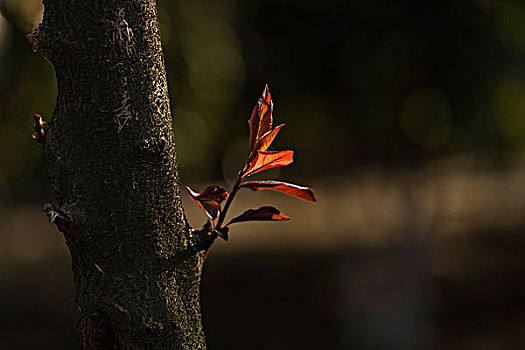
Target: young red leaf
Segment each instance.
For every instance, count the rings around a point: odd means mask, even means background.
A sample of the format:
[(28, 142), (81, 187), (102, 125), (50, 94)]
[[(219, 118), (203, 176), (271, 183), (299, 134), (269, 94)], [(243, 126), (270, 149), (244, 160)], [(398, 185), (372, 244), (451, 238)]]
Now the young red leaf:
[(271, 95), (267, 84), (257, 104), (254, 108), (248, 122), (250, 130), (249, 147), (249, 151), (251, 155), (257, 140), (261, 137), (266, 133), (271, 130), (273, 121), (272, 117), (273, 107), (273, 103), (271, 100)]
[(253, 190), (272, 190), (282, 192), (292, 196), (298, 197), (312, 202), (316, 202), (316, 199), (312, 189), (294, 184), (278, 181), (258, 181), (246, 182), (240, 186), (249, 188)]
[(264, 134), (272, 129), (273, 119), (273, 103), (271, 99), (271, 95), (269, 91), (268, 85), (266, 85), (261, 97), (260, 102), (260, 121), (257, 136), (257, 140), (264, 135)]
[(249, 119), (248, 120), (249, 128), (250, 132), (249, 139), (249, 153), (251, 154), (252, 151), (255, 145), (258, 130), (260, 117), (259, 111), (259, 107), (260, 103), (258, 102), (255, 106)]
[(274, 129), (265, 133), (265, 134), (258, 139), (255, 146), (255, 150), (260, 151), (266, 151), (269, 147), (277, 135), (280, 130), (285, 124), (281, 124)]
[(202, 192), (198, 193), (192, 190), (187, 185), (186, 188), (191, 198), (198, 204), (201, 209), (205, 211), (208, 216), (213, 220), (215, 220), (220, 210), (220, 203), (225, 200), (229, 196), (225, 189), (220, 186), (212, 186), (206, 187)]
[(285, 221), (291, 219), (276, 208), (269, 206), (264, 206), (257, 209), (250, 209), (246, 211), (242, 214), (232, 219), (226, 226), (235, 223), (239, 222), (252, 221)]
[(256, 156), (244, 174), (243, 177), (249, 176), (262, 171), (273, 168), (283, 166), (290, 165), (293, 161), (293, 151), (287, 150), (289, 151), (258, 151)]

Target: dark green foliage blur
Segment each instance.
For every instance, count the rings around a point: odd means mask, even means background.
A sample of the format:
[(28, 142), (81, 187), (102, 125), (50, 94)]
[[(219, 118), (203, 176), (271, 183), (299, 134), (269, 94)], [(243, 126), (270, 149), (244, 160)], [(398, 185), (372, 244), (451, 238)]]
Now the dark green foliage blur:
[[(275, 103), (275, 123), (287, 123), (275, 147), (296, 150), (296, 163), (284, 171), (291, 179), (343, 173), (358, 164), (369, 163), (417, 165), (437, 157), (461, 153), (483, 154), (496, 157), (512, 155), (522, 150), (525, 143), (525, 5), (516, 1), (392, 1), (388, 0), (326, 1), (301, 0), (245, 1), (161, 0), (159, 11), (174, 119), (180, 170), (184, 181), (231, 180), (245, 155), (248, 132), (246, 121), (265, 84), (269, 84)], [(31, 138), (33, 113), (40, 113), (49, 121), (57, 94), (53, 68), (42, 56), (33, 52), (26, 36), (38, 20), (40, 5), (38, 0), (5, 0), (1, 3), (0, 32), (0, 198), (17, 201), (29, 196), (24, 189), (46, 183), (40, 160), (40, 148)]]

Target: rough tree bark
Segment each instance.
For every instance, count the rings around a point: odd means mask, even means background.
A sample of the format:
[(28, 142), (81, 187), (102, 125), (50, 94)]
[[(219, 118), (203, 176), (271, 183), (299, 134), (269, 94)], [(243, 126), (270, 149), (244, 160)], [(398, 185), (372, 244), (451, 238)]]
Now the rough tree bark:
[(155, 0), (43, 0), (45, 10), (43, 20), (30, 37), (36, 50), (44, 55), (55, 67), (58, 86), (57, 104), (44, 141), (44, 160), (57, 201), (57, 208), (46, 208), (64, 234), (71, 254), (75, 288), (77, 329), (84, 349), (193, 349), (206, 348), (201, 321), (199, 293), (203, 254), (199, 249), (182, 209), (168, 94)]

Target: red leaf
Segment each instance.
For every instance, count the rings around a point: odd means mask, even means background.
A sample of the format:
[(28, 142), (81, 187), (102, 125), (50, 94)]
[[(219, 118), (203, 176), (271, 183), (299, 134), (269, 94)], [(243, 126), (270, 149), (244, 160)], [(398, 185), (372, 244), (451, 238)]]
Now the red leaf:
[(191, 197), (199, 206), (212, 220), (216, 219), (217, 215), (220, 211), (220, 203), (225, 200), (229, 196), (225, 189), (220, 186), (211, 186), (207, 187), (199, 193), (195, 192), (190, 188), (186, 186), (187, 191)]
[(287, 150), (289, 151), (258, 151), (256, 156), (254, 160), (253, 160), (243, 176), (244, 177), (269, 169), (277, 167), (289, 165), (293, 162), (293, 151)]
[(254, 108), (248, 122), (250, 130), (249, 147), (249, 151), (251, 155), (254, 148), (256, 141), (266, 133), (271, 130), (273, 121), (272, 118), (273, 107), (273, 103), (271, 100), (271, 95), (267, 84), (257, 104)]
[(265, 133), (265, 134), (258, 139), (255, 146), (255, 150), (260, 151), (266, 151), (269, 147), (277, 135), (280, 130), (285, 124), (281, 124), (274, 129)]
[(232, 219), (226, 226), (235, 223), (239, 222), (252, 221), (285, 221), (291, 219), (276, 208), (269, 206), (264, 206), (257, 209), (250, 209), (246, 211), (242, 214)]
[(250, 117), (248, 121), (250, 131), (249, 142), (249, 153), (251, 154), (252, 151), (255, 145), (258, 129), (260, 119), (259, 110), (259, 103), (257, 103), (254, 108)]
[(260, 181), (246, 182), (240, 186), (249, 188), (253, 190), (272, 190), (281, 192), (297, 197), (313, 202), (316, 202), (316, 199), (312, 189), (294, 184), (278, 181)]
[(266, 85), (261, 97), (259, 101), (260, 107), (260, 120), (259, 127), (257, 135), (257, 140), (261, 137), (272, 128), (273, 120), (272, 113), (273, 115), (273, 103), (271, 99), (271, 95), (269, 91), (268, 85)]

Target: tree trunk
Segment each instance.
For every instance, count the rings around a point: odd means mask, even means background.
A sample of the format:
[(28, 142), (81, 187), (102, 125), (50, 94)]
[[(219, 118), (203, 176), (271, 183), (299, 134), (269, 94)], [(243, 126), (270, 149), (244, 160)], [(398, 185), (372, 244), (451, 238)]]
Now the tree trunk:
[(59, 207), (50, 212), (58, 227), (65, 235), (71, 254), (75, 287), (77, 328), (84, 349), (205, 349), (199, 298), (203, 253), (196, 248), (196, 241), (183, 213), (165, 71), (155, 4), (154, 0), (44, 0), (44, 19), (31, 36), (35, 51), (42, 52), (55, 67), (58, 86), (57, 104), (45, 138), (44, 159)]

